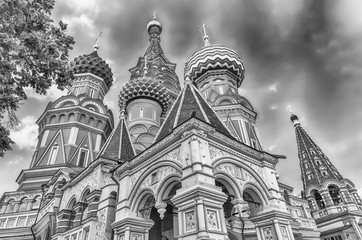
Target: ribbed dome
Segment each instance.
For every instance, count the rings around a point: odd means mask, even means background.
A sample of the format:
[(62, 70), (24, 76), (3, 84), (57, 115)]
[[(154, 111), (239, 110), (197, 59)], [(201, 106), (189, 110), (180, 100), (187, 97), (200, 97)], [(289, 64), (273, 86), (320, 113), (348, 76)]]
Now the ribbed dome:
[(209, 70), (223, 69), (227, 69), (234, 73), (239, 79), (237, 85), (238, 88), (243, 81), (245, 69), (242, 62), (241, 58), (238, 53), (231, 49), (221, 45), (213, 44), (204, 47), (195, 52), (188, 61), (185, 66), (185, 73), (190, 74), (190, 78), (193, 82), (204, 73)]
[(75, 58), (71, 63), (71, 69), (73, 72), (73, 74), (87, 73), (91, 73), (103, 79), (108, 87), (109, 89), (112, 84), (113, 79), (113, 75), (111, 70), (107, 63), (101, 58), (98, 55), (96, 51), (93, 51), (93, 52), (89, 54), (85, 54)]
[(129, 101), (140, 97), (144, 97), (149, 98), (155, 100), (160, 103), (162, 108), (163, 114), (165, 114), (171, 104), (171, 96), (166, 88), (157, 81), (152, 78), (148, 77), (140, 77), (126, 84), (123, 88), (120, 93), (120, 102), (119, 100), (121, 110), (125, 108)]

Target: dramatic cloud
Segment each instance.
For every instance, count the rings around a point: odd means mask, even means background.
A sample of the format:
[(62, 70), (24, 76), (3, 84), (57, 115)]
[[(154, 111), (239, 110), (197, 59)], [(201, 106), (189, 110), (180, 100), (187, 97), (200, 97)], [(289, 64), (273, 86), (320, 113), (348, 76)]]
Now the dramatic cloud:
[[(159, 0), (145, 1), (137, 0), (131, 1), (107, 0), (77, 1), (66, 0), (57, 2), (53, 14), (54, 20), (68, 23), (69, 31), (75, 38), (76, 44), (71, 57), (91, 52), (96, 37), (102, 32), (99, 55), (109, 63), (115, 77), (114, 83), (105, 100), (117, 119), (119, 114), (117, 102), (119, 92), (130, 76), (128, 69), (134, 66), (147, 47), (148, 37), (146, 26), (155, 10), (163, 26), (161, 44), (169, 60), (178, 64), (176, 70), (182, 84), (184, 63), (203, 44), (199, 30), (203, 22), (209, 22), (207, 30), (211, 42), (226, 45), (239, 53), (244, 61), (247, 76), (238, 92), (251, 102), (258, 113), (258, 127), (265, 150), (286, 155), (287, 159), (281, 160), (277, 168), (281, 181), (293, 185), (296, 191), (301, 191), (300, 171), (294, 129), (289, 119), (288, 105), (292, 106), (294, 112), (298, 114), (303, 125), (344, 177), (351, 179), (358, 189), (362, 188), (357, 169), (362, 169), (362, 153), (360, 149), (362, 142), (362, 114), (360, 110), (362, 102), (362, 31), (362, 16), (360, 12), (362, 2), (355, 0), (328, 1), (324, 0), (246, 0), (212, 1), (201, 0), (196, 3), (192, 0), (178, 1), (174, 0), (164, 1)], [(35, 119), (41, 115), (48, 101), (53, 101), (58, 95), (54, 94), (48, 98), (31, 96), (19, 112), (19, 117), (31, 116)], [(23, 151), (24, 163), (23, 168), (29, 167), (25, 164), (32, 155)]]
[(37, 143), (38, 127), (36, 123), (35, 124), (36, 119), (32, 116), (28, 116), (22, 119), (21, 120), (21, 124), (19, 130), (13, 131), (11, 132), (10, 136), (11, 138), (16, 144), (20, 149), (26, 148), (30, 149), (34, 149)]

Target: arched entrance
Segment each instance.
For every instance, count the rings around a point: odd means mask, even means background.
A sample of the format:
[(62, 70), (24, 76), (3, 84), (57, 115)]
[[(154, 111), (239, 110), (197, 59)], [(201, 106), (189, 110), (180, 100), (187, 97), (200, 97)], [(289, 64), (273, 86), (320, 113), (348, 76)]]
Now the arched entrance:
[[(165, 196), (161, 204), (156, 202), (154, 197), (150, 194), (146, 196), (144, 201), (141, 203), (139, 211), (140, 216), (144, 218), (148, 218), (152, 220), (154, 224), (149, 231), (149, 240), (176, 240), (176, 236), (178, 233), (177, 229), (178, 227), (178, 222), (177, 209), (171, 201), (172, 197), (176, 194), (177, 189), (181, 188), (181, 183), (176, 183)], [(165, 210), (163, 216), (162, 220), (159, 213), (161, 208)]]

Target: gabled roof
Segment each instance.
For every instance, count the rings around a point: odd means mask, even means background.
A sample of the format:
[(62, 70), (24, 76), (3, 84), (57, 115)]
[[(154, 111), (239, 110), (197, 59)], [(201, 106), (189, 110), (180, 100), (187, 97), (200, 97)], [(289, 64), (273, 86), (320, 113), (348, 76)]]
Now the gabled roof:
[(184, 122), (193, 117), (197, 118), (211, 125), (218, 131), (231, 138), (233, 138), (229, 131), (227, 129), (222, 123), (215, 112), (211, 107), (205, 100), (195, 86), (188, 80), (186, 80), (186, 83), (175, 102), (170, 110), (155, 139), (155, 143), (160, 140), (172, 132), (174, 128), (180, 125)]
[(124, 116), (121, 117), (117, 125), (113, 130), (98, 155), (97, 158), (101, 157), (122, 162), (132, 159), (136, 155), (134, 150), (130, 136), (126, 125)]

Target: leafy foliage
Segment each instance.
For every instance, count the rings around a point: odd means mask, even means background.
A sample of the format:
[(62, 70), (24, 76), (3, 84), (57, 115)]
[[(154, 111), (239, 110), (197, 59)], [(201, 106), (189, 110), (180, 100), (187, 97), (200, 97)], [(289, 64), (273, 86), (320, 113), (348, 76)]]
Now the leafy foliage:
[[(55, 83), (59, 89), (64, 89), (69, 83), (72, 77), (70, 72), (67, 68), (68, 62), (69, 51), (74, 43), (73, 37), (67, 36), (66, 31), (67, 24), (60, 22), (59, 27), (55, 26), (50, 18), (51, 12), (55, 4), (55, 0), (5, 0), (0, 2), (0, 120), (4, 120), (7, 115), (7, 125), (11, 127), (16, 127), (18, 123), (15, 112), (18, 108), (21, 101), (28, 99), (23, 88), (30, 87), (40, 94), (46, 94), (50, 86)], [(0, 125), (0, 153), (11, 149), (10, 144), (14, 143), (9, 138), (9, 132), (5, 127)]]

